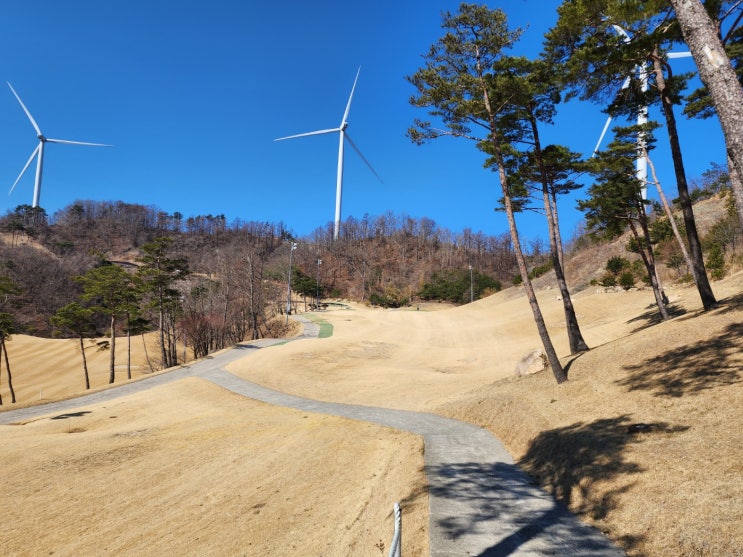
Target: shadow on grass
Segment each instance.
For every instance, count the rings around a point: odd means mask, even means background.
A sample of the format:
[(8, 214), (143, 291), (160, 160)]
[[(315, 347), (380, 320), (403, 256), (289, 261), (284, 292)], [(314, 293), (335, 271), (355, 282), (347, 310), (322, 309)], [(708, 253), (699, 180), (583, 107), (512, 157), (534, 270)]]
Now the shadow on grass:
[(92, 413), (91, 411), (80, 411), (76, 412), (71, 412), (58, 415), (49, 419), (55, 420), (59, 420), (85, 416), (86, 415)]
[(743, 293), (739, 293), (728, 297), (718, 300), (719, 313), (723, 314), (742, 309), (743, 307)]
[(630, 372), (627, 377), (615, 382), (620, 386), (625, 387), (630, 391), (645, 390), (653, 392), (656, 396), (677, 397), (740, 382), (743, 369), (743, 360), (740, 356), (743, 336), (743, 323), (729, 324), (717, 337), (680, 348), (675, 348), (648, 359), (639, 364), (623, 367)]
[[(660, 432), (668, 434), (687, 430), (687, 426), (672, 426), (662, 422), (638, 424), (633, 422), (630, 415), (622, 415), (617, 417), (597, 420), (589, 423), (578, 423), (540, 433), (532, 442), (519, 464), (526, 472), (552, 493), (557, 500), (577, 513), (598, 520), (604, 519), (616, 508), (619, 496), (633, 487), (632, 476), (645, 470), (625, 457), (625, 451), (628, 446), (642, 441), (646, 435)], [(621, 539), (624, 549), (630, 549), (642, 540), (634, 538)], [(600, 487), (606, 482), (612, 482), (614, 487)]]
[[(645, 312), (627, 321), (628, 324), (635, 323), (639, 323), (638, 327), (633, 329), (632, 333), (638, 332), (663, 322), (660, 312), (656, 303), (647, 306)], [(671, 319), (679, 317), (686, 314), (686, 310), (678, 304), (669, 304), (666, 308)]]
[[(471, 533), (487, 533), (490, 538), (499, 540), (494, 544), (471, 554), (480, 557), (506, 557), (520, 550), (529, 554), (568, 555), (575, 557), (615, 557), (621, 554), (613, 543), (597, 530), (582, 523), (561, 503), (538, 487), (533, 480), (516, 465), (499, 462), (488, 464), (477, 462), (458, 462), (427, 468), (430, 496), (444, 499), (440, 506), (449, 510), (435, 519), (444, 539), (457, 540)], [(460, 507), (448, 508), (447, 500), (458, 503), (467, 500), (466, 511)]]

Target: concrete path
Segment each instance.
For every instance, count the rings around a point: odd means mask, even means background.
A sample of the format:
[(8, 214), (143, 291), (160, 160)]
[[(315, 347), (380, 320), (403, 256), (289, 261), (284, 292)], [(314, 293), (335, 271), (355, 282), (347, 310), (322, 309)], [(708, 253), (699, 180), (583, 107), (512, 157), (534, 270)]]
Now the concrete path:
[[(425, 444), (425, 467), (429, 484), (430, 540), (431, 557), (460, 557), (469, 556), (490, 557), (523, 556), (619, 557), (624, 554), (599, 532), (585, 525), (536, 485), (519, 469), (497, 439), (483, 428), (431, 414), (314, 401), (271, 390), (232, 375), (224, 369), (227, 364), (259, 349), (281, 341), (264, 340), (236, 347), (177, 370), (75, 399), (0, 413), (0, 424), (8, 424), (46, 415), (61, 413), (188, 377), (200, 377), (246, 397), (281, 406), (359, 420), (408, 431), (422, 436)], [(316, 337), (318, 326), (302, 318), (296, 318), (305, 325), (304, 338)]]

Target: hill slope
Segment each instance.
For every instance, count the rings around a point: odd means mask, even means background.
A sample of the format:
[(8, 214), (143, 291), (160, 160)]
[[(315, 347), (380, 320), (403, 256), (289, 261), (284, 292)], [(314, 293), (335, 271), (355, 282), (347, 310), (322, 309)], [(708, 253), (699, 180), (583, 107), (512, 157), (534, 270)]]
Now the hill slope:
[[(593, 350), (577, 358), (568, 358), (561, 304), (552, 288), (538, 292), (550, 331), (569, 368), (570, 382), (558, 387), (549, 372), (518, 379), (511, 376), (517, 359), (540, 344), (522, 292), (513, 288), (470, 305), (435, 312), (436, 304), (406, 310), (338, 309), (321, 314), (335, 329), (331, 338), (299, 341), (260, 351), (230, 365), (232, 372), (270, 387), (312, 398), (377, 406), (432, 411), (479, 424), (493, 431), (523, 466), (587, 521), (596, 523), (635, 555), (733, 555), (742, 547), (743, 473), (740, 464), (743, 359), (740, 354), (743, 274), (714, 284), (721, 309), (701, 314), (694, 288), (668, 289), (678, 317), (658, 325), (649, 290), (606, 294), (590, 288), (577, 294), (574, 301), (585, 338)], [(13, 480), (13, 505), (0, 512), (3, 523), (16, 525), (0, 539), (20, 552), (40, 536), (39, 549), (109, 547), (119, 554), (127, 551), (114, 541), (125, 535), (133, 547), (146, 548), (157, 539), (173, 540), (174, 554), (188, 555), (196, 546), (213, 555), (232, 548), (281, 548), (282, 555), (326, 554), (380, 555), (379, 544), (387, 541), (391, 500), (402, 499), (406, 510), (405, 546), (408, 553), (426, 555), (426, 499), (422, 492), (420, 440), (381, 428), (264, 407), (200, 384), (178, 382), (155, 390), (144, 398), (121, 399), (107, 408), (91, 408), (62, 420), (42, 420), (23, 426), (0, 426), (6, 452), (5, 475)], [(58, 372), (55, 360), (22, 359), (12, 340), (9, 348), (19, 385), (31, 368), (47, 381), (80, 383), (81, 371)], [(83, 513), (73, 522), (58, 523), (61, 514), (73, 518), (105, 493), (106, 529), (91, 528), (93, 517)], [(327, 482), (331, 470), (343, 471), (343, 480)], [(304, 543), (292, 547), (286, 528)], [(71, 346), (68, 358), (80, 358)]]

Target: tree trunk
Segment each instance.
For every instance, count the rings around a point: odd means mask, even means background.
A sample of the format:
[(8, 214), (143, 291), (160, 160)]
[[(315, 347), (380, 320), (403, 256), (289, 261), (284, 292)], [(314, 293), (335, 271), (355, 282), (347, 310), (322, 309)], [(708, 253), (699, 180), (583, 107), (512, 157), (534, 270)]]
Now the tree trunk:
[(529, 276), (521, 246), (512, 206), (503, 157), (498, 135), (494, 112), (491, 106), (487, 86), (482, 75), (482, 70), (478, 62), (479, 80), (485, 106), (488, 115), (490, 128), (490, 139), (497, 165), (500, 183), (503, 195), (503, 201), (506, 212), (513, 247), (525, 290), (543, 347), (554, 376), (559, 385), (567, 380), (567, 376), (559, 360), (551, 340)]
[[(638, 245), (640, 255), (647, 269), (653, 292), (661, 317), (664, 321), (670, 319), (667, 310), (658, 280), (653, 259), (647, 255), (649, 250), (652, 257), (652, 248), (649, 243), (649, 238), (641, 239), (633, 220), (630, 218), (629, 223), (631, 231)], [(646, 250), (645, 246), (646, 242), (650, 249)]]
[(704, 265), (703, 252), (697, 229), (683, 163), (683, 159), (673, 107), (665, 82), (659, 56), (654, 55), (654, 71), (665, 117), (679, 196), (679, 202), (681, 207), (691, 254), (692, 271), (704, 309), (708, 310), (716, 307), (717, 302), (709, 282)]
[(162, 296), (159, 296), (160, 301), (159, 306), (158, 316), (159, 322), (159, 336), (161, 352), (161, 365), (165, 368), (169, 367), (168, 362), (168, 354), (166, 350), (165, 328), (163, 303)]
[(735, 202), (739, 220), (742, 226), (743, 224), (743, 185), (741, 182), (741, 175), (738, 174), (734, 165), (728, 153), (727, 159), (728, 173)]
[(127, 312), (127, 377), (129, 380), (132, 378), (131, 373), (131, 341), (130, 320), (130, 316)]
[(90, 388), (89, 374), (87, 366), (87, 361), (85, 353), (84, 342), (84, 338), (82, 334), (80, 334), (79, 337), (80, 346), (83, 363), (86, 390), (89, 390)]
[(557, 208), (557, 201), (556, 194), (551, 195), (552, 212), (556, 234), (555, 238), (557, 244), (558, 254), (561, 266), (564, 271), (564, 250), (560, 232), (558, 215)]
[(679, 231), (671, 209), (657, 176), (656, 170), (654, 165), (648, 154), (647, 150), (643, 146), (643, 154), (650, 168), (654, 183), (658, 192), (665, 213), (668, 219), (687, 266), (691, 272), (693, 268), (693, 263)]
[[(0, 394), (0, 406), (4, 405), (3, 404), (1, 392)], [(1, 384), (1, 375), (2, 367), (0, 364), (0, 386)], [(2, 346), (0, 344), (0, 358), (1, 356), (2, 350)]]
[(145, 335), (146, 334), (142, 333), (141, 336), (143, 344), (143, 347), (146, 358), (150, 372), (153, 373), (154, 371), (151, 361), (149, 357), (146, 342)]
[(115, 328), (115, 314), (111, 315), (110, 333), (111, 337), (110, 348), (110, 367), (109, 384), (113, 384), (115, 381), (115, 347), (116, 343)]
[(582, 336), (565, 278), (560, 253), (560, 248), (557, 238), (559, 234), (555, 217), (556, 209), (551, 202), (549, 192), (549, 186), (544, 172), (541, 148), (536, 120), (532, 117), (530, 121), (535, 144), (535, 153), (540, 169), (542, 185), (543, 202), (547, 219), (550, 244), (550, 252), (557, 281), (560, 291), (565, 315), (567, 332), (571, 354), (588, 351), (589, 347)]
[[(743, 91), (718, 35), (716, 27), (699, 0), (671, 0), (686, 43), (695, 61), (700, 77), (710, 94), (723, 130), (728, 156), (732, 162), (731, 169), (739, 176), (743, 176)], [(739, 213), (743, 213), (743, 192), (737, 191), (735, 195)], [(742, 186), (738, 180), (738, 190)]]
[(5, 334), (0, 337), (0, 347), (3, 353), (6, 366), (7, 375), (8, 379), (9, 390), (11, 395), (11, 403), (15, 403), (16, 399), (12, 381), (11, 369), (9, 364), (9, 360), (7, 348), (5, 341)]

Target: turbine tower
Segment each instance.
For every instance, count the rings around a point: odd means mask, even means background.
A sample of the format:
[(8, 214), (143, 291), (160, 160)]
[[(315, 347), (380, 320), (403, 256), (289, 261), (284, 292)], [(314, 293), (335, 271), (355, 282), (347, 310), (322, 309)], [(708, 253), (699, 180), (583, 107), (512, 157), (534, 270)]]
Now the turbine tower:
[[(636, 175), (642, 186), (642, 198), (647, 200), (647, 159), (643, 153), (636, 158)], [(641, 84), (641, 91), (644, 92), (648, 91), (647, 71), (644, 65), (637, 65), (634, 70), (639, 76)], [(648, 106), (643, 106), (638, 109), (637, 120), (637, 126), (647, 124), (648, 120)], [(593, 152), (594, 156), (599, 148), (612, 120), (612, 116), (609, 115)], [(630, 43), (631, 39), (625, 30), (617, 25), (613, 24), (612, 26), (617, 33), (622, 36), (624, 43)], [(638, 145), (644, 145), (644, 132), (638, 132)], [(629, 87), (631, 76), (627, 76), (621, 88), (623, 90)]]
[(35, 181), (32, 207), (38, 207), (40, 201), (40, 197), (43, 167), (44, 148), (46, 143), (54, 143), (108, 147), (111, 145), (59, 139), (48, 138), (43, 135), (38, 125), (25, 105), (10, 83), (8, 81), (8, 85), (35, 129), (39, 143), (34, 150), (9, 191), (10, 195), (30, 165), (35, 156), (37, 161)]
[(356, 85), (360, 72), (359, 66), (351, 91), (340, 125), (336, 128), (320, 130), (278, 138), (274, 141), (279, 141), (301, 137), (334, 133), (339, 132), (339, 145), (336, 188), (335, 221), (334, 219), (334, 240), (338, 238), (340, 226), (342, 197), (343, 170), (344, 156), (344, 146), (346, 139), (376, 177), (382, 182), (380, 177), (358, 148), (351, 139), (347, 132), (348, 124), (347, 120), (350, 110), (352, 100)]
[[(647, 199), (647, 169), (648, 163), (646, 155), (638, 155), (636, 162), (636, 175), (642, 186), (642, 195), (643, 199)], [(639, 77), (641, 85), (641, 90), (643, 93), (648, 91), (648, 72), (644, 64), (635, 66), (634, 70)], [(637, 121), (638, 126), (648, 123), (648, 108), (646, 105), (638, 108)], [(612, 120), (612, 116), (609, 115), (593, 152), (593, 156), (598, 151)], [(628, 33), (620, 26), (612, 24), (613, 29), (622, 37), (624, 43), (630, 43), (631, 39)], [(677, 52), (675, 53), (667, 53), (667, 59), (683, 58), (692, 56), (690, 52)], [(638, 145), (644, 145), (644, 132), (638, 132)], [(623, 90), (629, 87), (631, 76), (627, 76), (621, 88)]]

